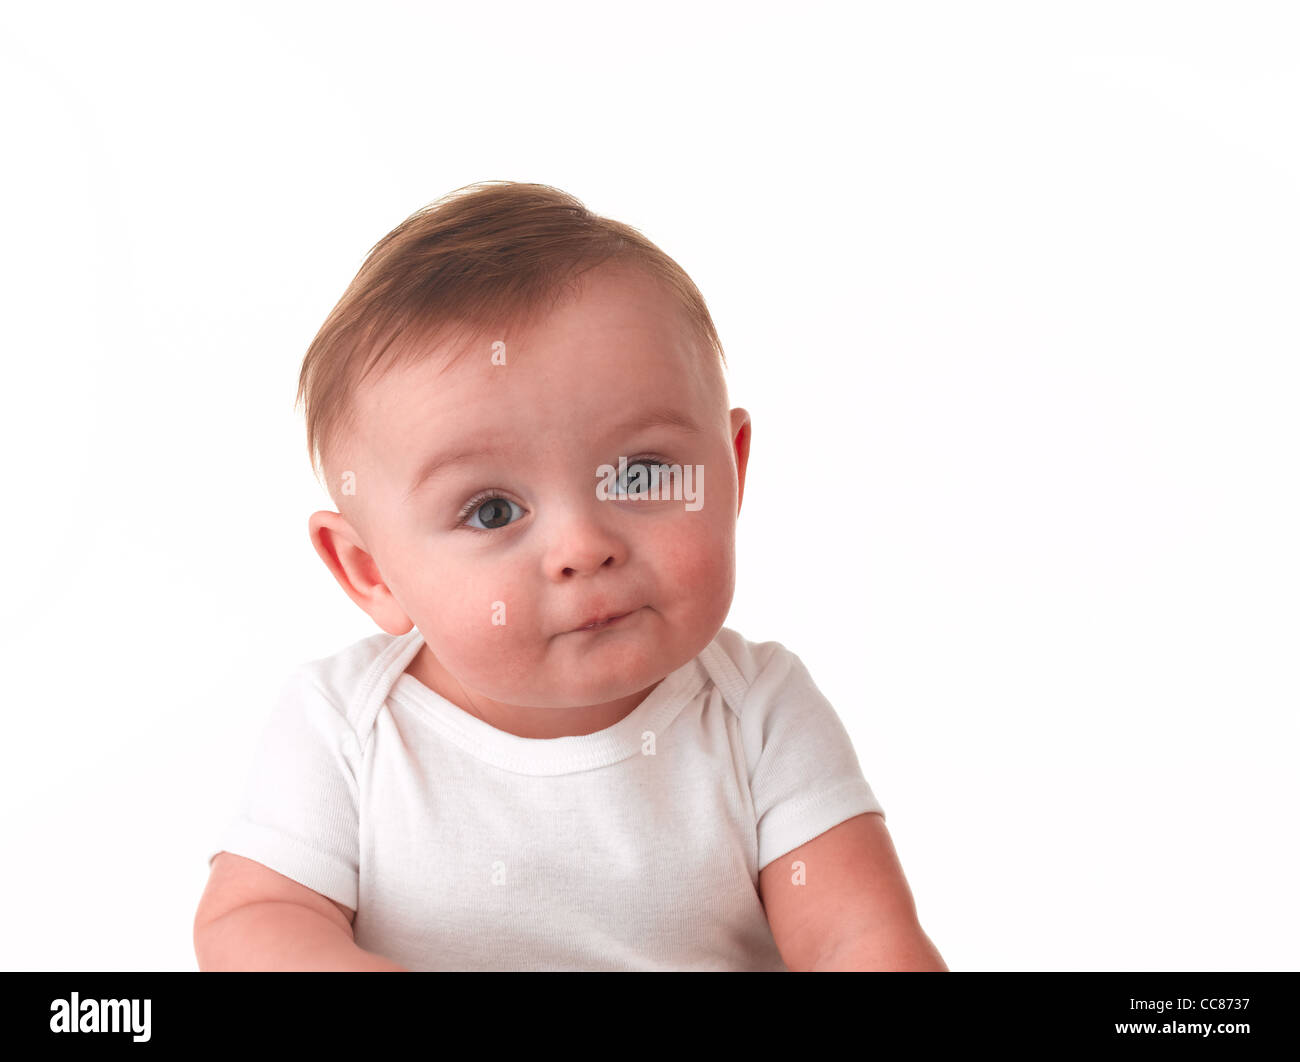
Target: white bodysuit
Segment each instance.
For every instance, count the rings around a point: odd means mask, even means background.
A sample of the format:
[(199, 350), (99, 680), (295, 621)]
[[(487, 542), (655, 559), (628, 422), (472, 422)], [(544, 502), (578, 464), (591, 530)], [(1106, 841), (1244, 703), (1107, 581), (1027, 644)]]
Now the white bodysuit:
[(374, 634), (333, 655), (302, 665), (285, 684), (255, 755), (238, 812), (215, 847), (256, 861), (355, 910), (355, 943), (412, 970), (785, 971), (760, 903), (757, 875), (768, 864), (852, 816), (883, 811), (864, 778), (847, 731), (798, 658), (778, 642), (752, 643), (724, 626), (701, 654), (665, 678), (633, 712), (612, 727), (587, 735), (532, 740), (500, 731), (455, 706), (404, 671), (424, 642), (417, 628), (405, 635)]

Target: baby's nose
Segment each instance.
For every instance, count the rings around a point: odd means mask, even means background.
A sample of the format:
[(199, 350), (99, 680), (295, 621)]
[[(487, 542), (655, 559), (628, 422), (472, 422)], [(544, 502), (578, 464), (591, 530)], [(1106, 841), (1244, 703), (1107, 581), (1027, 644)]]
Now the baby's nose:
[(585, 510), (575, 514), (555, 529), (555, 538), (548, 555), (547, 564), (553, 578), (564, 579), (620, 565), (627, 557), (627, 545), (621, 536), (615, 533), (599, 513)]

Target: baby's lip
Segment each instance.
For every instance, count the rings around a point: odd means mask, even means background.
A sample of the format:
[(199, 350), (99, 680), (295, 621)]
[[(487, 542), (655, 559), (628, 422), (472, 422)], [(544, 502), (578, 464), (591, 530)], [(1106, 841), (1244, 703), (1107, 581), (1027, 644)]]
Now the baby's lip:
[(610, 612), (600, 612), (591, 615), (577, 626), (571, 629), (568, 633), (573, 633), (629, 615), (640, 607), (622, 611)]

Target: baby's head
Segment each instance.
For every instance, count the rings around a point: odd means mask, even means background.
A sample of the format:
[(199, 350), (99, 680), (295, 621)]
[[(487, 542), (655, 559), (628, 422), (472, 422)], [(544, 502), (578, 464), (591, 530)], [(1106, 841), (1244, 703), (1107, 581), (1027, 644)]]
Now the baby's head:
[[(413, 670), (450, 675), (475, 703), (561, 708), (609, 704), (643, 691), (698, 654), (724, 624), (734, 593), (734, 539), (751, 434), (745, 410), (729, 410), (720, 343), (702, 296), (683, 270), (634, 229), (590, 214), (578, 201), (548, 186), (496, 182), (460, 190), (415, 214), (377, 244), (305, 355), (298, 392), (306, 410), (309, 453), (339, 512), (316, 512), (309, 523), (314, 547), (349, 596), (388, 634), (419, 629), (426, 643)], [(683, 470), (658, 469), (658, 499), (628, 496), (645, 486), (650, 461)], [(623, 614), (626, 618), (594, 630), (577, 630), (595, 617)]]

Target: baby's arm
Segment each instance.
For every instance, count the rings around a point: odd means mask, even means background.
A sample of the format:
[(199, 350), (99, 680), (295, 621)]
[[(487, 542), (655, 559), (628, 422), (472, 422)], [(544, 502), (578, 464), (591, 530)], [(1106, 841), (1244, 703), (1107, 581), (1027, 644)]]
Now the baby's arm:
[(919, 924), (913, 899), (881, 814), (869, 813), (850, 818), (764, 867), (760, 874), (760, 894), (773, 936), (787, 968), (794, 971), (947, 971), (946, 964)]
[(194, 948), (201, 971), (404, 971), (403, 967), (355, 945), (352, 923), (356, 912), (250, 859), (222, 851), (213, 861), (211, 875), (194, 920)]

